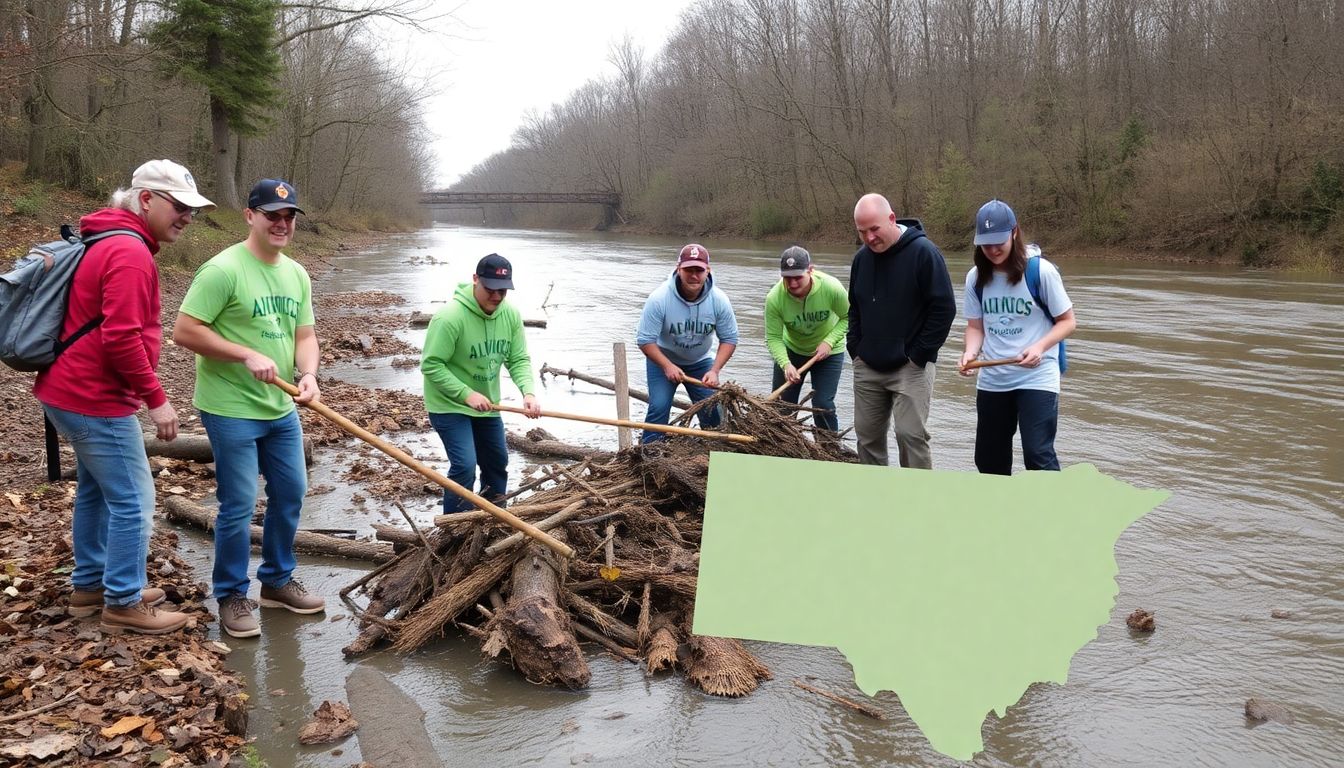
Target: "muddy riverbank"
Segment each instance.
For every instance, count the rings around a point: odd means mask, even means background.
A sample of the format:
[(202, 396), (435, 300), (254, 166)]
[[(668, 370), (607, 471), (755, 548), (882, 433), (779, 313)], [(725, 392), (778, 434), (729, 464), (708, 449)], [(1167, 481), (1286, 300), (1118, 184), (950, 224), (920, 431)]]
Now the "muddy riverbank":
[[(1173, 500), (1128, 531), (1116, 545), (1119, 595), (1109, 624), (1075, 657), (1065, 686), (1035, 686), (1002, 719), (988, 718), (978, 765), (1330, 765), (1344, 717), (1336, 685), (1344, 588), (1336, 563), (1344, 526), (1338, 510), (1344, 454), (1331, 414), (1344, 402), (1344, 345), (1331, 330), (1344, 301), (1339, 281), (1210, 267), (1076, 259), (1062, 265), (1081, 320), (1061, 403), (1060, 454), (1066, 464), (1087, 462), (1133, 484), (1174, 490)], [(889, 718), (883, 723), (836, 707), (792, 685), (796, 678), (853, 698), (852, 670), (834, 650), (754, 643), (748, 645), (776, 677), (742, 700), (712, 699), (675, 680), (649, 679), (639, 668), (603, 653), (590, 655), (594, 684), (583, 694), (536, 687), (479, 653), (473, 638), (451, 634), (413, 655), (378, 654), (349, 665), (339, 653), (359, 629), (340, 608), (324, 619), (266, 616), (268, 631), (255, 643), (235, 646), (223, 664), (240, 674), (253, 703), (249, 731), (259, 755), (273, 765), (345, 768), (360, 758), (358, 735), (332, 748), (298, 747), (296, 731), (322, 700), (346, 698), (346, 679), (356, 668), (373, 667), (418, 703), (435, 752), (462, 764), (953, 764), (932, 752), (889, 693), (870, 702)], [(423, 422), (419, 371), (393, 362), (414, 357), (424, 331), (399, 329), (400, 317), (437, 308), (483, 252), (499, 251), (515, 261), (518, 289), (509, 299), (549, 325), (528, 332), (533, 361), (610, 377), (613, 341), (630, 340), (643, 297), (667, 274), (678, 243), (670, 238), (440, 227), (333, 256), (318, 285), (324, 295), (350, 297), (319, 315), (351, 325), (323, 327), (325, 349), (355, 344), (323, 365), (328, 404), (355, 412), (407, 451), (444, 469), (442, 448)], [(401, 520), (387, 500), (394, 494), (419, 523), (433, 518), (438, 493), (406, 472), (305, 421), (318, 445), (304, 525), (372, 534), (372, 524)], [(745, 340), (726, 372), (753, 392), (770, 389), (758, 299), (778, 276), (774, 248), (741, 241), (711, 241), (716, 277), (733, 298)], [(941, 369), (930, 424), (937, 468), (966, 471), (971, 467), (974, 386)], [(615, 411), (609, 392), (553, 378), (539, 391), (543, 408), (604, 415)], [(365, 572), (363, 564), (305, 556), (300, 567), (309, 585), (330, 598)], [(546, 423), (563, 441), (610, 448), (615, 435), (603, 428)], [(199, 574), (209, 565), (209, 539), (181, 530), (181, 558)], [(210, 479), (181, 477), (202, 469), (165, 466), (188, 495), (208, 502)], [(1293, 720), (1248, 721), (1247, 699), (1275, 701)], [(814, 248), (820, 268), (846, 279), (848, 250)], [(1124, 618), (1138, 606), (1156, 613), (1157, 631), (1134, 636)], [(40, 484), (40, 466), (0, 464), (2, 476)], [(848, 372), (837, 399), (844, 427), (852, 414)], [(643, 364), (635, 355), (629, 364), (632, 386), (643, 386)], [(509, 475), (516, 485), (531, 462), (515, 455)], [(948, 257), (958, 283), (969, 263)], [(396, 486), (381, 493), (369, 480)], [(366, 357), (360, 335), (375, 345)], [(505, 402), (517, 395), (505, 381)]]

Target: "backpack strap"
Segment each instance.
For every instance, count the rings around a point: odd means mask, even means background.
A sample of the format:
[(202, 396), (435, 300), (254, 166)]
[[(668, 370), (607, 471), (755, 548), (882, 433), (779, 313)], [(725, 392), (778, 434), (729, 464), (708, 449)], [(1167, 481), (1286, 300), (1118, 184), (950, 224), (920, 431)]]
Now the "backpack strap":
[[(1028, 258), (1025, 274), (1028, 289), (1033, 299), (1046, 313), (1053, 325), (1056, 320), (1042, 294), (1040, 282), (1040, 264), (1043, 257), (1039, 255), (1038, 248), (1036, 254)], [(1066, 341), (1062, 340), (1057, 344), (1057, 362), (1061, 374), (1066, 372), (1068, 367)]]
[(1054, 323), (1054, 317), (1042, 295), (1040, 281), (1040, 264), (1042, 257), (1037, 254), (1028, 258), (1025, 270), (1025, 278), (1029, 292), (1034, 301), (1041, 307)]
[[(54, 346), (54, 352), (57, 357), (81, 338), (99, 326), (104, 320), (104, 316), (100, 314), (93, 317), (69, 336), (64, 339), (58, 338)], [(86, 249), (94, 244), (107, 238), (120, 235), (131, 236), (148, 245), (144, 238), (140, 233), (127, 229), (114, 229), (80, 238)], [(66, 233), (69, 225), (62, 225), (62, 236)]]
[(47, 477), (50, 482), (55, 482), (61, 479), (59, 447), (59, 436), (54, 426), (43, 409), (44, 419), (45, 442), (47, 465)]

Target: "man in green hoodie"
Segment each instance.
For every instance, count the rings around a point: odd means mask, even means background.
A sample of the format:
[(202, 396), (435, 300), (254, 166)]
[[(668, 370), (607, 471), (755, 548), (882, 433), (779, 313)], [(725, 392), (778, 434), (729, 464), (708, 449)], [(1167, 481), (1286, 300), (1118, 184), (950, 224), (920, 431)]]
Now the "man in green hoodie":
[[(470, 284), (459, 284), (450, 303), (436, 313), (428, 328), (421, 363), (425, 401), (431, 423), (442, 439), (450, 462), (449, 478), (468, 489), (474, 489), (480, 467), (480, 495), (498, 503), (506, 493), (508, 453), (502, 419), (491, 407), (500, 399), (500, 370), (504, 365), (524, 398), (524, 408), (528, 418), (540, 417), (540, 408), (533, 393), (533, 374), (520, 313), (504, 300), (508, 290), (513, 288), (511, 263), (494, 252), (481, 259)], [(444, 502), (445, 512), (466, 511), (475, 506), (446, 490)]]
[[(811, 374), (814, 393), (814, 406), (825, 411), (815, 414), (816, 426), (837, 433), (839, 429), (834, 400), (843, 368), (843, 345), (848, 329), (849, 302), (846, 289), (837, 279), (814, 268), (809, 252), (800, 246), (791, 246), (782, 252), (780, 260), (781, 280), (766, 294), (765, 331), (767, 348), (775, 362), (772, 388), (777, 389), (787, 381), (791, 385), (781, 393), (781, 399), (790, 403), (798, 403), (804, 375)], [(810, 359), (815, 361), (807, 372), (798, 372)]]

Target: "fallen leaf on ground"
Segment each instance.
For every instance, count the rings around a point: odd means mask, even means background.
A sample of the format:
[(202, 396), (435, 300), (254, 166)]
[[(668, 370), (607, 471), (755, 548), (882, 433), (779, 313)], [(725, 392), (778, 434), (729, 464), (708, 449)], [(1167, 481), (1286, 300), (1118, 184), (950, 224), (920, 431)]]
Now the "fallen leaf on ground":
[(28, 757), (43, 759), (60, 755), (74, 748), (78, 745), (80, 738), (77, 734), (47, 734), (31, 741), (22, 742), (0, 743), (0, 756), (17, 759)]
[(125, 734), (143, 727), (152, 722), (151, 718), (140, 716), (126, 716), (113, 725), (102, 729), (100, 733), (105, 738), (111, 738), (120, 735)]

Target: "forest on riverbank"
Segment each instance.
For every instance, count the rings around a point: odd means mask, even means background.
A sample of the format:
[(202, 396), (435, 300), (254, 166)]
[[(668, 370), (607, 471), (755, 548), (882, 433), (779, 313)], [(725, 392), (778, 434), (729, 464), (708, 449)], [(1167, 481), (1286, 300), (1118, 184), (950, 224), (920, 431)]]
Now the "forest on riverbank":
[[(1014, 205), (1030, 236), (1095, 251), (1111, 248), (1324, 271), (1344, 268), (1338, 249), (1344, 193), (1344, 42), (1339, 1), (1227, 0), (703, 0), (686, 11), (660, 51), (649, 53), (627, 39), (610, 47), (611, 74), (590, 81), (516, 130), (511, 148), (484, 161), (452, 188), (461, 191), (599, 191), (620, 193), (631, 226), (649, 231), (853, 241), (850, 218), (854, 201), (865, 191), (882, 191), (901, 214), (918, 216), (944, 247), (965, 248), (978, 204), (995, 195)], [(597, 219), (590, 209), (519, 206), (485, 211), (488, 223), (539, 226), (584, 225)]]
[(291, 0), (0, 0), (0, 161), (21, 161), (32, 187), (18, 198), (39, 202), (58, 187), (101, 197), (129, 180), (130, 171), (148, 158), (169, 157), (189, 166), (206, 196), (223, 206), (237, 209), (254, 180), (280, 175), (297, 185), (309, 215), (340, 221), (345, 228), (391, 228), (423, 222), (417, 196), (427, 184), (432, 165), (421, 105), (429, 93), (420, 79), (427, 75), (393, 63), (385, 55), (379, 32), (396, 25), (421, 28), (444, 15), (428, 0), (338, 0), (316, 4)]

